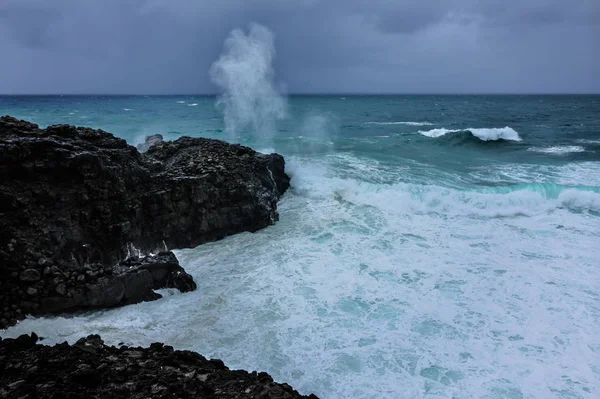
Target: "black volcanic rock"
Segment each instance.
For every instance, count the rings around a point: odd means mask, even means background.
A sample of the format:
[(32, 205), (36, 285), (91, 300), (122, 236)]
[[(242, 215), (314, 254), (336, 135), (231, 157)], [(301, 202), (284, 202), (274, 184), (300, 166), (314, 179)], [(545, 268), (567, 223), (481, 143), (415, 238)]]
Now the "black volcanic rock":
[[(172, 142), (153, 140), (145, 153), (104, 131), (61, 125), (40, 129), (36, 125), (9, 117), (0, 117), (0, 281), (0, 329), (27, 314), (118, 305), (157, 298), (151, 289), (164, 284), (187, 290), (195, 289), (194, 281), (178, 267), (146, 266), (127, 269), (120, 262), (128, 258), (177, 248), (192, 247), (243, 231), (255, 231), (274, 223), (278, 218), (276, 202), (289, 186), (289, 178), (284, 171), (284, 158), (276, 154), (264, 155), (242, 146), (209, 139), (184, 137)], [(147, 257), (145, 265), (153, 262)]]
[(303, 396), (286, 384), (277, 383), (266, 373), (229, 370), (220, 360), (208, 360), (195, 352), (175, 350), (160, 343), (153, 343), (149, 348), (119, 347), (106, 346), (98, 335), (91, 335), (78, 341), (75, 345), (59, 344), (52, 347), (36, 344), (38, 337), (34, 335), (23, 335), (15, 339), (0, 339), (0, 397), (5, 398), (214, 398), (276, 398), (281, 399), (301, 398), (318, 399), (315, 395)]
[(104, 272), (101, 265), (86, 265), (83, 270), (84, 279), (80, 282), (76, 280), (67, 287), (64, 282), (57, 285), (55, 290), (39, 300), (39, 313), (52, 313), (87, 309), (119, 306), (158, 299), (162, 296), (154, 292), (155, 289), (168, 288), (176, 288), (183, 292), (196, 290), (196, 285), (192, 277), (180, 266), (173, 252), (162, 252), (156, 255), (149, 255), (142, 258), (136, 257), (131, 257)]

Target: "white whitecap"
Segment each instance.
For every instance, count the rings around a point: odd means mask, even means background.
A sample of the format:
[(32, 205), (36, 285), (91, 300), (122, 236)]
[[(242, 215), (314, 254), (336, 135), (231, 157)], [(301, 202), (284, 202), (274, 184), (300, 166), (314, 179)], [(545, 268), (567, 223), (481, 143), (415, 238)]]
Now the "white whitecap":
[(127, 108), (123, 108), (124, 111), (131, 111), (132, 109)]
[(592, 191), (584, 191), (573, 189), (567, 189), (560, 193), (558, 199), (561, 205), (567, 208), (577, 210), (589, 210), (597, 212), (600, 211), (600, 194)]
[(184, 101), (175, 101), (180, 104), (184, 104), (186, 102)]
[(192, 103), (194, 104), (188, 104), (188, 106), (193, 107), (193, 106), (197, 106), (199, 104), (196, 103)]
[(571, 153), (577, 153), (584, 152), (585, 148), (581, 146), (552, 146), (548, 147), (534, 147), (528, 148), (528, 151), (542, 153), (559, 155), (563, 155)]
[(483, 141), (495, 141), (500, 139), (514, 141), (522, 141), (517, 131), (507, 126), (503, 128), (477, 128), (455, 129), (438, 128), (426, 131), (419, 131), (419, 133), (425, 136), (435, 138), (443, 136), (450, 133), (464, 132), (466, 131), (470, 132), (473, 136), (478, 138)]
[(423, 135), (428, 137), (435, 138), (443, 136), (449, 133), (451, 133), (460, 132), (464, 130), (452, 130), (444, 128), (436, 128), (438, 129), (434, 129), (426, 131), (419, 131), (419, 133)]
[(580, 144), (600, 144), (600, 140), (583, 139), (579, 139), (579, 140), (574, 141)]
[(429, 126), (433, 125), (433, 123), (427, 122), (423, 122), (403, 121), (400, 121), (396, 122), (366, 122), (366, 124), (375, 125), (398, 125), (417, 126)]

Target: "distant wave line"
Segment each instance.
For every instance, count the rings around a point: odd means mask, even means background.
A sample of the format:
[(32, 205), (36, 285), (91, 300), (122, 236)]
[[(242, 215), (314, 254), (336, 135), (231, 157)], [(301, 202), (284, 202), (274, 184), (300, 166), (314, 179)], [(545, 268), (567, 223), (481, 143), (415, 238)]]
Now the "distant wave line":
[(430, 126), (435, 124), (428, 122), (420, 122), (404, 121), (400, 121), (398, 122), (366, 122), (366, 124), (373, 125), (399, 125), (418, 126)]
[(509, 140), (510, 141), (522, 141), (517, 131), (507, 126), (503, 128), (477, 128), (455, 129), (438, 128), (426, 131), (419, 131), (420, 134), (428, 137), (435, 138), (441, 137), (451, 133), (469, 132), (469, 133), (483, 141)]
[(528, 151), (542, 153), (559, 155), (563, 155), (571, 153), (578, 153), (585, 152), (585, 148), (582, 146), (574, 146), (561, 146), (539, 147), (534, 147), (528, 148)]

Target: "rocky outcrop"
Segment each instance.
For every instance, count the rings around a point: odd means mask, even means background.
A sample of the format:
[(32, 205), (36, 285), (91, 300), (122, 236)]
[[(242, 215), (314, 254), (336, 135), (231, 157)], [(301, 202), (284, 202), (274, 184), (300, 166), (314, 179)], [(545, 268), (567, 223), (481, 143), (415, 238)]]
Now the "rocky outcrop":
[(162, 252), (156, 255), (149, 255), (143, 258), (131, 257), (121, 262), (116, 267), (104, 267), (98, 264), (94, 265), (86, 265), (76, 274), (69, 276), (69, 282), (65, 281), (63, 273), (56, 267), (44, 270), (45, 274), (49, 273), (56, 282), (54, 292), (40, 299), (38, 313), (51, 313), (71, 311), (81, 309), (89, 309), (119, 306), (158, 299), (162, 296), (153, 290), (164, 288), (176, 288), (183, 292), (188, 292), (197, 289), (192, 277), (180, 266), (173, 252)]
[(37, 125), (3, 116), (0, 121), (0, 258), (0, 329), (25, 315), (81, 308), (119, 305), (156, 297), (147, 288), (157, 284), (156, 276), (167, 270), (167, 281), (189, 287), (194, 285), (176, 268), (134, 268), (125, 270), (122, 261), (130, 257), (194, 246), (243, 231), (255, 231), (274, 223), (278, 218), (276, 202), (289, 186), (283, 158), (276, 154), (264, 155), (242, 146), (209, 139), (184, 137), (172, 142), (164, 142), (157, 137), (146, 143), (145, 154), (105, 131), (61, 125), (40, 129)]
[(101, 397), (124, 398), (301, 398), (319, 399), (314, 395), (303, 396), (286, 384), (275, 383), (267, 373), (231, 371), (219, 360), (209, 360), (194, 352), (177, 350), (159, 343), (154, 343), (148, 348), (118, 347), (106, 346), (98, 335), (91, 335), (81, 339), (71, 346), (65, 343), (51, 347), (36, 344), (38, 337), (34, 335), (23, 335), (15, 339), (0, 340), (0, 398), (97, 398)]

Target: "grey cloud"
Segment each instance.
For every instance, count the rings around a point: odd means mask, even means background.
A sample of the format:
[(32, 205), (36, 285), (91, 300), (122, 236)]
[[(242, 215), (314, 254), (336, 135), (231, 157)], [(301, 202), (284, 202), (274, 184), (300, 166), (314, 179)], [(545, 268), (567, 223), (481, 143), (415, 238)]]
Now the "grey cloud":
[(33, 48), (40, 47), (48, 47), (52, 45), (52, 35), (49, 29), (53, 23), (59, 16), (59, 12), (56, 10), (39, 7), (32, 8), (28, 7), (24, 4), (16, 3), (13, 4), (9, 3), (0, 9), (0, 21), (7, 26), (7, 29), (12, 38), (24, 46)]
[(277, 58), (275, 67), (278, 78), (292, 92), (431, 92), (600, 91), (600, 4), (595, 0), (513, 0), (424, 0), (419, 2), (390, 0), (231, 0), (218, 2), (209, 0), (5, 0), (0, 3), (0, 93), (76, 92), (129, 93), (175, 93), (210, 92), (216, 90), (208, 76), (210, 65), (218, 56), (228, 32), (254, 21), (268, 26), (276, 35)]

